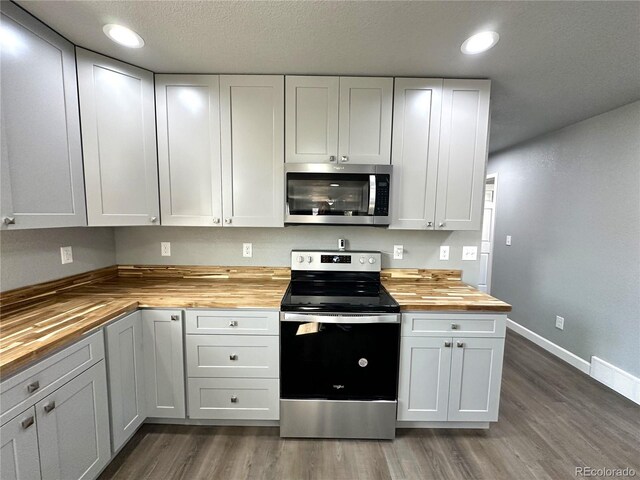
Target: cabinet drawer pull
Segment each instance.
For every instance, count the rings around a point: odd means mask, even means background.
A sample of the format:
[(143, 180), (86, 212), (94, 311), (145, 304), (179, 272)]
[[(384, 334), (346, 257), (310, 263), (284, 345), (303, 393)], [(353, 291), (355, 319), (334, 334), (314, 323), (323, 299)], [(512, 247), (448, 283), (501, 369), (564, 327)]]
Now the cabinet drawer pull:
[(229, 357), (230, 360), (234, 361), (238, 359), (238, 358), (237, 354), (231, 354)]
[(237, 403), (238, 401), (238, 397), (236, 395), (232, 395), (230, 399), (231, 403)]
[(180, 320), (180, 316), (177, 314), (172, 314), (171, 316), (171, 320), (174, 321), (178, 321)]
[(218, 217), (214, 218), (213, 219), (213, 223), (217, 225), (218, 224), (220, 223), (220, 218), (216, 218)]
[(341, 155), (340, 162), (343, 163), (344, 163), (348, 162), (348, 156), (344, 155), (342, 157)]
[(224, 220), (225, 224), (230, 224), (232, 223), (232, 219), (230, 218), (225, 218)]
[(14, 225), (15, 223), (15, 217), (4, 217), (3, 219), (3, 223), (6, 225)]
[(457, 346), (458, 348), (462, 348), (464, 347), (464, 343), (462, 342), (457, 342)]
[(451, 347), (451, 342), (447, 341), (444, 343), (444, 347), (449, 348)]
[(441, 222), (437, 225), (441, 228), (442, 228), (446, 226), (445, 222)]
[(457, 330), (459, 329), (459, 325), (457, 324), (451, 324), (451, 329), (453, 330)]
[(238, 325), (238, 324), (237, 320), (230, 320), (229, 323), (229, 327), (237, 327)]
[(35, 381), (28, 385), (27, 386), (27, 391), (29, 394), (33, 393), (37, 390), (39, 389), (39, 381)]
[(56, 405), (55, 406), (55, 401), (51, 401), (51, 402), (44, 406), (44, 411), (47, 413), (49, 413), (55, 409)]
[(336, 159), (336, 157), (332, 155), (332, 156), (329, 157), (329, 161), (333, 163), (335, 163)]
[(21, 427), (24, 429), (26, 429), (33, 425), (34, 421), (34, 416), (31, 416), (21, 421)]
[(157, 217), (153, 216), (151, 217), (149, 218), (151, 219), (149, 219), (151, 223), (155, 223), (157, 221)]

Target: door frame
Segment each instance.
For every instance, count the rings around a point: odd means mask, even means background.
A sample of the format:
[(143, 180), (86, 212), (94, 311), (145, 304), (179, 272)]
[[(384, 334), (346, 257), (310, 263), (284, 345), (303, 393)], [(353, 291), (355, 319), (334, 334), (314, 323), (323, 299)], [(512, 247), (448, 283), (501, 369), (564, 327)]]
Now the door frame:
[[(487, 174), (485, 178), (485, 193), (486, 189), (487, 180), (494, 178), (493, 199), (493, 216), (490, 228), (490, 243), (489, 260), (487, 264), (486, 291), (487, 294), (491, 294), (492, 282), (492, 274), (494, 257), (495, 235), (495, 227), (497, 208), (498, 182), (498, 173)], [(483, 195), (483, 212), (484, 210), (484, 203), (486, 202)], [(484, 221), (484, 215), (483, 217), (483, 223)], [(482, 248), (481, 253), (482, 255)]]

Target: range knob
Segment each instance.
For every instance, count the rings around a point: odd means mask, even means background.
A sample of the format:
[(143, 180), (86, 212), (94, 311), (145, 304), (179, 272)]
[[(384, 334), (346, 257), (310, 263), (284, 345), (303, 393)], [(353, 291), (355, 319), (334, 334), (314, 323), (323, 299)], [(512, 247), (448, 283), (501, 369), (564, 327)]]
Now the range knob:
[(373, 257), (369, 257), (368, 261), (370, 264), (374, 264), (376, 261), (377, 260)]
[(307, 258), (307, 262), (310, 263), (312, 263), (313, 259), (313, 258), (310, 254)]
[(340, 257), (338, 256), (333, 256), (332, 260), (334, 264), (335, 263), (339, 263), (340, 259)]
[(300, 255), (300, 256), (297, 257), (297, 262), (299, 263), (303, 263), (304, 259), (304, 257)]
[(359, 260), (360, 263), (363, 264), (365, 263), (365, 257), (360, 257)]

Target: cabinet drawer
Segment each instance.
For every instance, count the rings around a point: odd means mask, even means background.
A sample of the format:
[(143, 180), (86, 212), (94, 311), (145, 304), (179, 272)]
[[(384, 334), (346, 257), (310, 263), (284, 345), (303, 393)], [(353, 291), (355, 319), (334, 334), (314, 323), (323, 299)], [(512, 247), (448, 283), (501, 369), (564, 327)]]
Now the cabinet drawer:
[(402, 336), (439, 336), (456, 337), (472, 335), (478, 337), (504, 337), (506, 326), (506, 316), (502, 315), (473, 314), (403, 314), (402, 325)]
[(45, 359), (24, 371), (8, 379), (0, 384), (0, 425), (20, 412), (34, 404), (66, 382), (104, 358), (104, 342), (102, 329), (96, 333)]
[(241, 335), (278, 335), (279, 325), (279, 313), (276, 311), (244, 311), (240, 310), (230, 311), (218, 311), (186, 310), (186, 334), (218, 334)]
[(197, 419), (232, 419), (255, 420), (279, 420), (279, 379), (206, 378), (189, 378), (188, 383), (189, 405), (189, 417)]
[(187, 371), (189, 377), (249, 377), (278, 378), (279, 352), (278, 337), (274, 336), (219, 335), (190, 335), (186, 337), (187, 361)]

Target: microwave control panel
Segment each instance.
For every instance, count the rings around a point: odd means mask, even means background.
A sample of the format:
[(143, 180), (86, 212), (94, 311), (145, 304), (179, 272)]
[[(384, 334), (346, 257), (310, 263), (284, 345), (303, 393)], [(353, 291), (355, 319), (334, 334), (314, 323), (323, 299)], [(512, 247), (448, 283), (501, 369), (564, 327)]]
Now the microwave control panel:
[(376, 175), (376, 201), (375, 206), (374, 215), (379, 216), (389, 216), (389, 207), (390, 175)]

